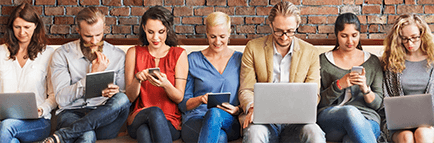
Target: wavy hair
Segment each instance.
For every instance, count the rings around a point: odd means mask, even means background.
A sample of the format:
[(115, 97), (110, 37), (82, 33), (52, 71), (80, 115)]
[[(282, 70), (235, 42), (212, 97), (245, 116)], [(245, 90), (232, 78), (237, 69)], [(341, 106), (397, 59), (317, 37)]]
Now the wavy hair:
[(271, 10), (268, 16), (268, 21), (269, 19), (270, 23), (274, 22), (274, 20), (277, 15), (288, 16), (295, 16), (295, 17), (297, 21), (297, 27), (301, 22), (300, 11), (293, 3), (284, 1), (276, 4)]
[(160, 20), (167, 30), (167, 38), (165, 42), (165, 44), (172, 47), (178, 45), (177, 37), (174, 30), (173, 29), (174, 21), (174, 17), (172, 13), (168, 10), (165, 8), (161, 6), (155, 6), (146, 11), (143, 15), (141, 19), (139, 34), (139, 41), (141, 42), (142, 46), (146, 46), (149, 45), (149, 41), (147, 39), (146, 33), (143, 28), (143, 26), (145, 26), (148, 19), (159, 20)]
[[(355, 14), (351, 13), (345, 13), (338, 16), (335, 22), (335, 29), (334, 27), (335, 36), (338, 37), (338, 32), (343, 31), (345, 28), (345, 24), (354, 24), (357, 31), (361, 32), (361, 26), (360, 22), (358, 18)], [(335, 46), (333, 50), (333, 51), (338, 49), (339, 47), (339, 42), (337, 37)], [(359, 43), (358, 43), (356, 48), (362, 50), (362, 46), (359, 38)]]
[(9, 58), (10, 59), (15, 60), (20, 47), (19, 46), (19, 42), (14, 33), (13, 28), (13, 23), (17, 18), (21, 18), (28, 22), (35, 23), (36, 27), (32, 36), (29, 44), (27, 48), (27, 52), (28, 56), (31, 60), (33, 60), (37, 57), (38, 53), (40, 53), (45, 50), (47, 42), (47, 40), (45, 36), (45, 31), (44, 24), (42, 20), (31, 5), (26, 3), (23, 3), (15, 8), (10, 15), (8, 19), (7, 26), (4, 37), (3, 41), (6, 45), (10, 53)]
[(418, 27), (420, 34), (420, 38), (421, 43), (420, 48), (423, 54), (427, 54), (427, 67), (431, 67), (431, 64), (434, 60), (434, 51), (433, 46), (434, 48), (433, 36), (429, 27), (427, 23), (420, 17), (414, 14), (403, 14), (398, 17), (395, 21), (393, 26), (390, 32), (385, 39), (383, 43), (385, 48), (384, 52), (382, 56), (383, 70), (389, 70), (395, 73), (401, 73), (405, 68), (405, 61), (406, 49), (402, 43), (401, 34), (401, 30), (406, 26), (414, 24)]

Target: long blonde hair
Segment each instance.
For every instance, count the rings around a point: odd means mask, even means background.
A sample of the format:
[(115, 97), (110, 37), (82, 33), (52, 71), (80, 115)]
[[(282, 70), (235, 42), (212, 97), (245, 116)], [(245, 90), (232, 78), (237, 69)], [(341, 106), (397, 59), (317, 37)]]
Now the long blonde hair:
[(427, 55), (427, 67), (431, 67), (431, 64), (434, 60), (434, 47), (433, 36), (429, 27), (425, 21), (417, 15), (413, 14), (403, 14), (398, 17), (395, 22), (390, 32), (385, 39), (383, 45), (384, 43), (385, 49), (382, 58), (383, 65), (383, 69), (391, 71), (395, 73), (401, 73), (405, 68), (405, 61), (406, 49), (402, 43), (401, 34), (401, 30), (406, 26), (414, 24), (417, 26), (420, 32), (420, 39), (421, 45), (419, 47), (423, 54)]

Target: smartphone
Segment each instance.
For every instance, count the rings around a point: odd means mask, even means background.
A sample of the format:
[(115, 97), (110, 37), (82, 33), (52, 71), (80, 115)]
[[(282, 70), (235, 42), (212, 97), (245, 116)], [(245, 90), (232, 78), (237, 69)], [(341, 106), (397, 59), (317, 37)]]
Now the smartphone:
[(159, 78), (155, 75), (154, 71), (159, 72), (160, 72), (160, 68), (156, 67), (158, 68), (150, 68), (148, 69), (148, 73), (154, 77), (155, 79), (159, 80)]
[(360, 74), (362, 74), (363, 66), (353, 66), (351, 70), (351, 72), (356, 72)]

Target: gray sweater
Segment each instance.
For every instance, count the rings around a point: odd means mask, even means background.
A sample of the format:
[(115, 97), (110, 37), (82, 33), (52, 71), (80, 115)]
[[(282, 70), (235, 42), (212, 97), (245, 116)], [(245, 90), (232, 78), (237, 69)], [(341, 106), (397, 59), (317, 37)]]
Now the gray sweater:
[[(379, 110), (382, 104), (383, 100), (382, 81), (383, 83), (383, 74), (379, 59), (374, 55), (371, 54), (370, 58), (361, 65), (365, 68), (366, 85), (367, 84), (375, 94), (375, 98), (373, 102), (369, 103), (369, 104), (365, 102), (363, 95), (358, 85), (352, 86), (347, 88), (351, 88), (352, 98), (344, 105), (351, 105), (355, 107), (361, 111), (365, 118), (373, 120), (380, 124), (380, 115), (375, 111)], [(330, 62), (323, 52), (320, 56), (320, 61), (321, 89), (321, 93), (320, 91), (321, 98), (320, 102), (318, 106), (318, 113), (327, 108), (333, 106), (339, 105), (343, 101), (345, 93), (344, 90), (339, 90), (335, 82), (346, 74), (350, 72), (350, 70), (343, 69), (338, 67)]]

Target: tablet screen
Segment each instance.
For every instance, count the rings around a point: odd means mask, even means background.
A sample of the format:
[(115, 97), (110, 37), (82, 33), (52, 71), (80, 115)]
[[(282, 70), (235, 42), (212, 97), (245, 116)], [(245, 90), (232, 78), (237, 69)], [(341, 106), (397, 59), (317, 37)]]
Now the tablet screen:
[(210, 108), (218, 106), (216, 105), (220, 105), (224, 102), (229, 102), (230, 97), (231, 93), (227, 92), (225, 93), (208, 93), (208, 102), (207, 107), (208, 109)]

